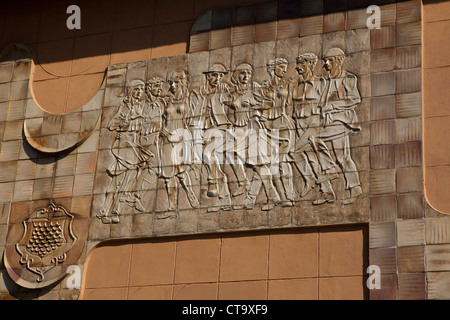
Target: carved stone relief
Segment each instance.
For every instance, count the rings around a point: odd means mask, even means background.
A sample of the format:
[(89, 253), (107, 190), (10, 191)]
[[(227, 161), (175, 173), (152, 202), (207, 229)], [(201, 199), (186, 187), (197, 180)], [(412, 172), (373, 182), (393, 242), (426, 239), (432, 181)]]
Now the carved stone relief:
[[(203, 84), (192, 87), (186, 65), (171, 72), (166, 79), (151, 75), (151, 79), (135, 78), (128, 82), (125, 95), (106, 128), (115, 136), (109, 150), (114, 160), (106, 170), (109, 180), (101, 208), (95, 215), (104, 223), (119, 223), (124, 206), (132, 207), (136, 212), (151, 212), (152, 208), (146, 207), (143, 197), (146, 188), (160, 180), (164, 182), (168, 204), (167, 209), (156, 213), (159, 219), (177, 216), (179, 191), (183, 190), (188, 200), (189, 208), (203, 208), (208, 212), (254, 209), (257, 197), (264, 192), (265, 202), (260, 209), (270, 211), (276, 206), (291, 207), (304, 198), (315, 188), (319, 191), (311, 203), (316, 206), (339, 201), (341, 205), (350, 205), (363, 194), (359, 174), (351, 153), (350, 135), (358, 134), (361, 129), (355, 110), (361, 102), (357, 76), (344, 69), (345, 54), (340, 48), (330, 48), (323, 57), (323, 75), (316, 75), (317, 54), (311, 53), (302, 54), (295, 58), (295, 77), (287, 78), (289, 63), (286, 58), (275, 58), (266, 62), (267, 78), (260, 82), (254, 79), (254, 68), (249, 60), (228, 71), (223, 63), (214, 63), (203, 72)], [(201, 176), (207, 179), (206, 195), (209, 200), (205, 206), (192, 186), (201, 184)], [(346, 196), (340, 195), (338, 201), (331, 181), (344, 178)], [(303, 180), (303, 188), (297, 196), (294, 186), (295, 169), (299, 172)], [(236, 182), (232, 188), (228, 181)], [(230, 176), (227, 165), (234, 174)]]

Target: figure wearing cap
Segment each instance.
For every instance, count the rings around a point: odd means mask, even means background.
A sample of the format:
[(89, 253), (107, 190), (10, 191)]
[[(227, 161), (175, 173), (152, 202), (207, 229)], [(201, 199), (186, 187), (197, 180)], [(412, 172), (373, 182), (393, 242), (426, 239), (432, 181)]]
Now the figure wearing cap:
[[(328, 174), (331, 170), (335, 170), (336, 165), (325, 143), (318, 137), (320, 128), (322, 124), (321, 113), (321, 100), (326, 88), (326, 81), (322, 78), (315, 76), (314, 69), (318, 61), (318, 57), (313, 53), (306, 53), (296, 57), (296, 70), (298, 74), (298, 78), (290, 84), (289, 95), (290, 103), (293, 107), (292, 116), (296, 123), (296, 138), (295, 149), (291, 154), (295, 160), (295, 164), (298, 169), (304, 178), (305, 182), (301, 197), (305, 196), (314, 188), (316, 184), (320, 185), (322, 193), (331, 192), (331, 199), (334, 199), (334, 193), (331, 186), (330, 179), (336, 176)], [(319, 200), (312, 203), (318, 205)]]
[(320, 133), (320, 138), (326, 141), (330, 141), (336, 156), (336, 161), (343, 171), (346, 183), (346, 190), (350, 191), (350, 196), (341, 203), (344, 204), (349, 204), (354, 202), (362, 193), (359, 176), (355, 163), (351, 157), (349, 135), (357, 133), (361, 130), (358, 121), (356, 113), (354, 109), (361, 103), (361, 98), (357, 86), (357, 76), (343, 69), (343, 65), (345, 60), (345, 54), (340, 48), (332, 48), (324, 56), (324, 68), (327, 73), (327, 86), (323, 98), (321, 111), (324, 123)]
[[(228, 181), (221, 164), (224, 160), (223, 152), (225, 151), (225, 144), (227, 136), (227, 129), (232, 127), (231, 121), (228, 119), (227, 112), (230, 96), (230, 90), (227, 84), (222, 83), (223, 77), (228, 73), (224, 66), (220, 64), (213, 64), (205, 73), (205, 84), (201, 86), (198, 90), (194, 90), (191, 95), (191, 104), (193, 107), (193, 115), (190, 121), (191, 131), (198, 130), (198, 126), (203, 130), (204, 140), (203, 156), (196, 154), (195, 157), (203, 159), (207, 172), (208, 189), (207, 197), (219, 197), (219, 205), (210, 207), (207, 211), (231, 210), (231, 198), (228, 186)], [(221, 141), (215, 137), (220, 134)], [(198, 151), (196, 146), (194, 152)]]

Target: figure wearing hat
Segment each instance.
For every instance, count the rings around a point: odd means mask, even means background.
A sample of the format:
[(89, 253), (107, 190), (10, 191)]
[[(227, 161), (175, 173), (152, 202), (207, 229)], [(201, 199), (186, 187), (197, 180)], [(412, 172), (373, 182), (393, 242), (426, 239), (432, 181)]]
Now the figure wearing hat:
[[(207, 211), (231, 210), (231, 199), (228, 187), (228, 181), (221, 164), (224, 162), (225, 143), (227, 136), (227, 129), (232, 127), (231, 121), (228, 119), (227, 112), (230, 96), (230, 90), (228, 86), (222, 82), (224, 76), (228, 73), (224, 66), (220, 64), (213, 64), (205, 73), (205, 84), (201, 86), (198, 90), (194, 90), (191, 95), (191, 104), (193, 108), (193, 114), (190, 120), (190, 124), (194, 131), (200, 128), (203, 130), (204, 145), (202, 157), (196, 153), (193, 157), (203, 159), (207, 172), (208, 189), (207, 194), (208, 197), (218, 197), (220, 201), (218, 206), (211, 206)], [(194, 152), (198, 152), (198, 148), (194, 146)]]
[[(332, 169), (334, 173), (336, 165), (326, 145), (318, 136), (323, 121), (321, 118), (321, 103), (322, 97), (326, 88), (326, 83), (325, 79), (315, 76), (314, 69), (318, 61), (318, 57), (313, 53), (305, 53), (296, 58), (298, 78), (290, 84), (289, 93), (289, 103), (293, 108), (292, 116), (296, 123), (296, 141), (294, 150), (291, 154), (295, 160), (295, 164), (298, 169), (304, 178), (305, 182), (301, 197), (305, 197), (318, 183), (322, 193), (331, 193), (330, 199), (335, 199), (330, 181), (329, 180), (337, 176), (329, 174)], [(320, 200), (315, 200), (312, 204), (318, 204), (323, 202)]]
[[(349, 190), (350, 194), (348, 198), (343, 200), (342, 204), (349, 204), (354, 202), (362, 193), (359, 176), (356, 166), (351, 156), (349, 135), (357, 133), (361, 130), (358, 121), (356, 113), (354, 109), (361, 103), (361, 98), (357, 86), (357, 76), (343, 69), (343, 65), (345, 60), (345, 54), (340, 48), (332, 48), (324, 56), (324, 68), (327, 74), (327, 86), (323, 98), (321, 112), (324, 123), (319, 135), (322, 140), (331, 142), (337, 162), (343, 171), (346, 183), (346, 190)], [(330, 201), (330, 198), (324, 198), (323, 201)]]

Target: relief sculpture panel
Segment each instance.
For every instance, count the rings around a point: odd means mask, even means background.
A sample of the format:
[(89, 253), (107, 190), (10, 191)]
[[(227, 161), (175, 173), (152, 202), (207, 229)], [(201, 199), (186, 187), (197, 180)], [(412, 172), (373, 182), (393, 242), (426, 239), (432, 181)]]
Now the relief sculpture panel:
[[(135, 73), (128, 65), (127, 82), (122, 96), (118, 95), (116, 108), (106, 126), (112, 142), (108, 149), (110, 164), (105, 169), (104, 181), (106, 185), (95, 216), (104, 224), (120, 224), (122, 212), (147, 213), (155, 212), (157, 219), (176, 218), (180, 210), (197, 209), (212, 214), (219, 212), (253, 210), (259, 203), (262, 211), (271, 211), (276, 207), (289, 209), (308, 201), (312, 208), (329, 204), (340, 207), (350, 205), (363, 195), (359, 170), (352, 156), (352, 136), (360, 134), (361, 128), (357, 113), (362, 100), (357, 75), (345, 69), (346, 54), (341, 48), (330, 48), (320, 58), (314, 53), (303, 53), (295, 57), (276, 57), (265, 62), (265, 66), (255, 69), (251, 61), (243, 61), (230, 70), (222, 62), (206, 63), (195, 67), (202, 69), (202, 75), (189, 75), (186, 56), (174, 57), (176, 69), (168, 70), (166, 77), (148, 67), (147, 77), (128, 78)], [(332, 184), (339, 180), (345, 187), (337, 192)], [(161, 59), (161, 64), (170, 63), (169, 59)], [(156, 203), (167, 203), (165, 209)], [(182, 196), (186, 201), (181, 209)], [(261, 79), (255, 79), (257, 70)], [(262, 68), (266, 74), (261, 77)]]

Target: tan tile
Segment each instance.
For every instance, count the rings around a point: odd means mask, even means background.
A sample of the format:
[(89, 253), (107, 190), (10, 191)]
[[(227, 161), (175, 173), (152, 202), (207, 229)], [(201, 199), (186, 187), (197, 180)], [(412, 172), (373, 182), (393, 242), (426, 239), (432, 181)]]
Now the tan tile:
[(450, 300), (450, 272), (429, 272), (425, 275), (427, 275), (427, 283), (428, 299), (437, 300)]
[(438, 245), (427, 245), (425, 248), (425, 252), (427, 271), (450, 271), (450, 245), (446, 244), (440, 244)]
[(405, 143), (396, 145), (396, 151), (395, 162), (397, 167), (418, 166), (422, 165), (422, 146), (421, 142), (409, 142)]
[(382, 274), (380, 278), (380, 289), (372, 290), (370, 290), (369, 294), (371, 300), (397, 300), (397, 275), (384, 275)]
[(219, 287), (218, 300), (263, 300), (267, 299), (267, 281), (243, 281), (241, 282), (231, 282), (219, 283)]
[(396, 119), (396, 137), (397, 143), (402, 143), (412, 141), (421, 141), (422, 137), (422, 119), (419, 117), (415, 118), (401, 119)]
[(83, 288), (90, 289), (97, 289), (119, 287), (123, 287), (128, 285), (129, 272), (130, 268), (130, 263), (132, 244), (127, 244), (125, 245), (108, 245), (99, 247), (92, 250), (89, 254), (84, 269), (84, 273)]
[(419, 67), (421, 66), (422, 54), (421, 46), (410, 46), (412, 47), (407, 47), (397, 48), (396, 53), (396, 64), (397, 68), (406, 69)]
[(318, 242), (318, 237), (317, 232), (299, 233), (275, 234), (270, 235), (269, 260), (269, 279), (298, 278), (313, 277), (318, 275), (318, 258), (317, 254)]
[(397, 16), (397, 23), (406, 23), (411, 22), (420, 21), (421, 17), (421, 3), (423, 3), (419, 0), (409, 0), (411, 1), (400, 2), (402, 3), (397, 3), (397, 8), (396, 12)]
[(396, 94), (404, 93), (408, 93), (417, 92), (421, 91), (422, 85), (421, 86), (422, 78), (422, 73), (421, 69), (414, 69), (402, 71), (398, 71), (396, 74)]
[(151, 55), (151, 52), (153, 36), (153, 28), (149, 27), (136, 29), (118, 31), (113, 34), (111, 57), (110, 64), (124, 63), (150, 59)]
[(374, 222), (369, 225), (369, 248), (373, 248), (388, 247), (395, 246), (396, 242), (395, 222)]
[(126, 300), (127, 296), (128, 288), (96, 288), (94, 289), (84, 289), (80, 295), (80, 300)]
[(427, 244), (435, 244), (450, 243), (450, 220), (447, 218), (427, 218), (425, 221), (425, 235)]
[(231, 46), (231, 28), (224, 28), (226, 29), (212, 30), (210, 33), (210, 49), (216, 49)]
[(268, 280), (268, 300), (318, 300), (318, 279), (314, 278), (309, 279), (300, 279), (278, 280)]
[(104, 72), (99, 73), (89, 74), (84, 75), (74, 76), (71, 77), (69, 83), (67, 99), (66, 108), (65, 112), (68, 113), (80, 109), (94, 98), (102, 85), (104, 77)]
[(397, 248), (375, 248), (369, 250), (369, 265), (375, 265), (379, 267), (381, 274), (395, 274), (397, 270)]
[(323, 32), (325, 32), (340, 31), (345, 30), (346, 20), (346, 13), (344, 12), (334, 12), (336, 13), (332, 13), (324, 14), (324, 23)]
[(396, 93), (396, 87), (395, 82), (396, 78), (394, 72), (385, 72), (383, 73), (371, 74), (371, 90), (372, 96), (378, 96), (391, 95)]
[(300, 36), (306, 36), (310, 35), (321, 34), (323, 31), (323, 19), (324, 21), (323, 15), (315, 15), (313, 16), (309, 16), (300, 18)]
[(383, 145), (370, 146), (370, 165), (371, 169), (388, 169), (395, 168), (395, 144), (385, 144)]
[(319, 278), (319, 300), (363, 300), (365, 297), (365, 284), (364, 280), (362, 276), (357, 276), (353, 277), (339, 277), (323, 278)]
[(209, 50), (210, 38), (210, 32), (201, 32), (203, 33), (194, 34), (190, 36), (189, 48), (189, 52), (191, 53), (204, 51)]
[(398, 246), (406, 246), (423, 245), (425, 241), (425, 228), (423, 219), (410, 219), (406, 220), (401, 220), (397, 221), (397, 238)]
[(396, 42), (396, 34), (395, 27), (393, 26), (388, 26), (386, 27), (381, 27), (381, 29), (372, 29), (371, 32), (371, 48), (374, 49), (393, 47), (395, 46)]
[(319, 232), (319, 277), (342, 276), (351, 276), (362, 275), (364, 272), (363, 268), (365, 263), (364, 259), (365, 255), (365, 242), (363, 230), (353, 230), (351, 229), (337, 232)]
[(384, 169), (380, 170), (372, 171), (370, 174), (371, 194), (375, 195), (382, 194), (389, 194), (394, 193), (396, 189), (395, 178), (395, 169)]
[(400, 219), (419, 219), (424, 217), (424, 213), (423, 194), (421, 193), (409, 193), (405, 194), (399, 194), (397, 197), (397, 217)]
[(419, 192), (423, 190), (423, 173), (421, 167), (414, 167), (410, 168), (401, 168), (397, 169), (397, 191), (401, 193), (404, 192)]
[(398, 272), (402, 273), (425, 272), (425, 255), (424, 246), (413, 246), (409, 247), (398, 247)]
[(151, 55), (152, 59), (160, 57), (165, 57), (178, 55), (186, 53), (187, 47), (187, 41), (190, 30), (191, 24), (190, 22), (181, 22), (168, 25), (155, 26), (153, 34), (153, 47)]
[(394, 70), (396, 61), (396, 52), (394, 48), (385, 48), (387, 49), (371, 50), (370, 69), (371, 72), (378, 72), (389, 71)]
[(201, 283), (203, 284), (195, 283), (191, 283), (193, 284), (174, 285), (173, 294), (173, 300), (216, 300), (218, 295), (218, 283)]
[(128, 292), (128, 299), (131, 300), (171, 300), (172, 296), (173, 289), (171, 284), (166, 286), (149, 286), (129, 287)]
[(416, 45), (421, 43), (421, 22), (412, 22), (414, 23), (401, 24), (397, 26), (396, 34), (397, 40), (397, 45), (400, 46)]
[(378, 196), (370, 198), (371, 217), (371, 221), (391, 221), (395, 220), (397, 207), (395, 195), (386, 195), (384, 196)]
[(448, 16), (447, 16), (450, 6), (447, 2), (435, 2), (427, 0), (423, 2), (423, 19), (425, 22), (429, 22), (442, 20), (446, 20)]
[(398, 294), (400, 300), (424, 300), (426, 297), (426, 286), (425, 273), (413, 273), (409, 274), (398, 274)]
[(219, 277), (220, 238), (214, 238), (212, 239), (196, 239), (180, 241), (177, 244), (175, 275), (174, 283), (186, 283), (209, 282), (217, 282)]
[(255, 26), (253, 25), (246, 25), (244, 26), (234, 26), (231, 30), (231, 45), (233, 46), (251, 43), (254, 41)]
[(252, 280), (261, 279), (266, 279), (268, 270), (268, 260), (269, 236), (263, 235), (257, 235), (259, 236), (241, 237), (225, 237), (222, 239), (220, 269), (220, 281)]
[(171, 284), (173, 283), (175, 260), (175, 252), (176, 242), (144, 242), (142, 243), (133, 244), (133, 256), (130, 274), (130, 285), (133, 286), (156, 285)]

